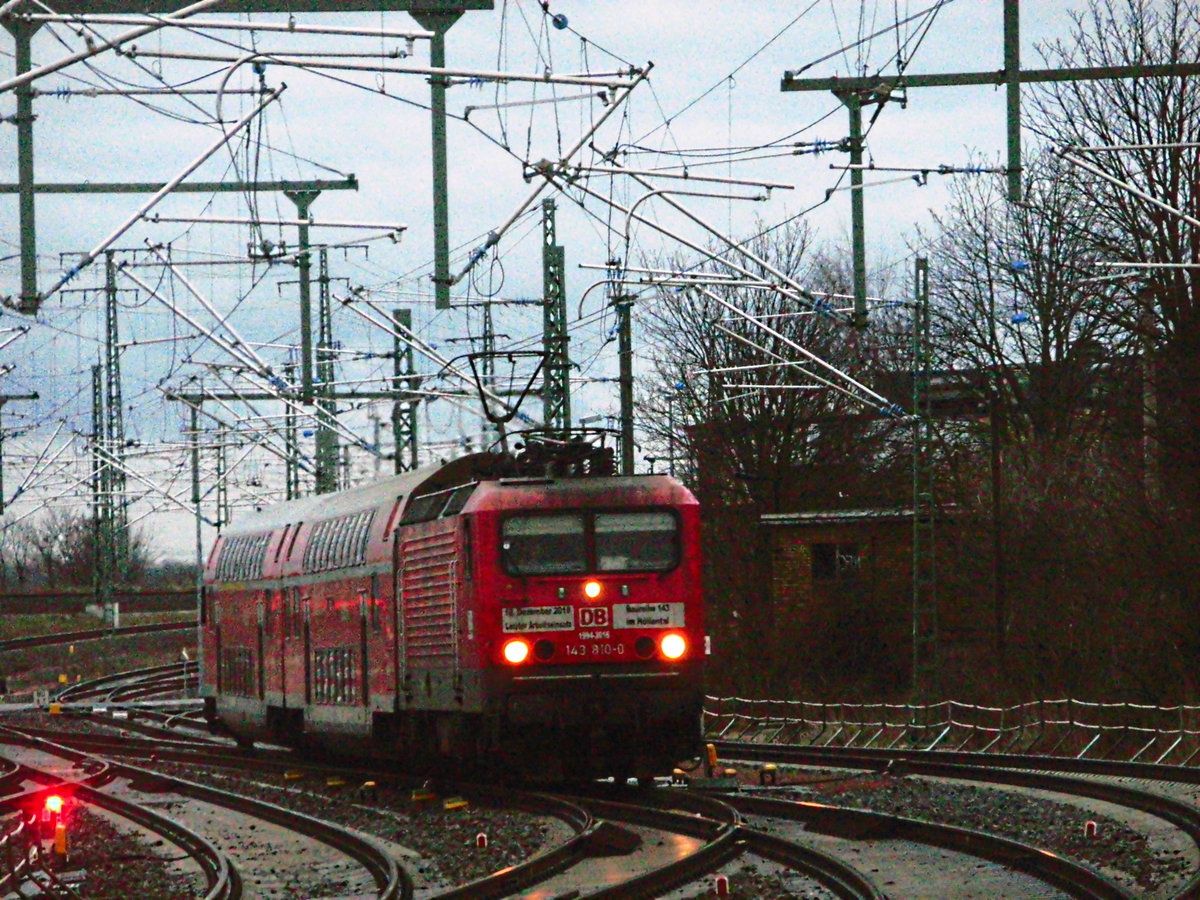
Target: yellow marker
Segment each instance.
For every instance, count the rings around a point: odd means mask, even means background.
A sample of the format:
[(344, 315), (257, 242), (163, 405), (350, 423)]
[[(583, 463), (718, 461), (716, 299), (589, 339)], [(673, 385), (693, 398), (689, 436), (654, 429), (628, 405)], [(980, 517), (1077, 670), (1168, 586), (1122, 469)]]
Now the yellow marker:
[(469, 805), (467, 801), (460, 797), (452, 797), (446, 799), (443, 803), (444, 810), (453, 810), (465, 808)]
[(718, 763), (718, 755), (714, 744), (710, 743), (706, 744), (707, 772), (708, 777), (714, 777)]
[(65, 824), (60, 822), (55, 826), (54, 843), (54, 852), (60, 856), (66, 857), (68, 852), (67, 830)]
[(56, 702), (49, 704), (49, 714), (56, 715), (61, 713), (61, 704)]
[(304, 777), (304, 773), (296, 771), (286, 771), (284, 775), (285, 780), (296, 780), (300, 779)]
[(436, 799), (436, 794), (426, 789), (415, 789), (411, 795), (411, 800), (415, 803), (423, 803), (430, 802)]
[(60, 684), (67, 684), (69, 680), (67, 674), (63, 673), (58, 676), (58, 680)]
[(347, 783), (343, 778), (333, 777), (327, 779), (326, 783), (328, 787), (342, 787)]

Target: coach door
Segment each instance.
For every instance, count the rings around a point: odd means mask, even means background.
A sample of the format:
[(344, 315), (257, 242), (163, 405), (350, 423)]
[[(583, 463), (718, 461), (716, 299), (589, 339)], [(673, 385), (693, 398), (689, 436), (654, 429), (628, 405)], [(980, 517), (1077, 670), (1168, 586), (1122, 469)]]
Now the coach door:
[(279, 676), (284, 706), (295, 705), (287, 703), (290, 693), (303, 693), (303, 685), (300, 680), (297, 660), (302, 630), (302, 599), (299, 587), (287, 588), (283, 607), (280, 631)]
[(312, 699), (311, 654), (311, 640), (310, 619), (311, 597), (305, 597), (301, 600), (303, 608), (303, 672), (304, 702), (306, 706), (311, 705)]
[(359, 621), (360, 625), (359, 634), (359, 658), (361, 662), (359, 673), (361, 689), (359, 695), (363, 706), (369, 705), (370, 687), (369, 653), (368, 636), (368, 623), (369, 609), (368, 590), (360, 588), (358, 592), (359, 606)]
[(270, 590), (262, 590), (259, 594), (257, 605), (257, 631), (256, 652), (255, 656), (257, 693), (260, 699), (265, 699), (265, 664), (264, 660), (265, 640), (265, 629), (266, 617), (269, 613)]

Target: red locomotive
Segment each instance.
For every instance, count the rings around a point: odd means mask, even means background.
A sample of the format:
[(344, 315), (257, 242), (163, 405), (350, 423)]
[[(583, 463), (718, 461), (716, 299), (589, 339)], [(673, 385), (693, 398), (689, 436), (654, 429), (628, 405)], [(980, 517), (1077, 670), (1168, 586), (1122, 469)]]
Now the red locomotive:
[(490, 760), (538, 777), (652, 776), (699, 752), (704, 640), (697, 501), (678, 481), (665, 475), (611, 475), (611, 450), (577, 442), (530, 442), (519, 455), (478, 453), (348, 490), (279, 504), (234, 524), (216, 541), (206, 569), (202, 625), (202, 689), (211, 723), (242, 738), (318, 744), (398, 756), (417, 766), (435, 759)]

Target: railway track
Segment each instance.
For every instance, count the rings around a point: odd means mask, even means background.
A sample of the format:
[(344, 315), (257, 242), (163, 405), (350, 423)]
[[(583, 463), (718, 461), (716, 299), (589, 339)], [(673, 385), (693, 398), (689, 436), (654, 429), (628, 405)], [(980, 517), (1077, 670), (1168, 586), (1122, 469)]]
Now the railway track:
[[(929, 865), (970, 874), (983, 864), (1023, 877), (1020, 896), (1133, 897), (1140, 891), (1107, 872), (1036, 843), (983, 829), (913, 818), (894, 811), (854, 809), (789, 795), (786, 786), (748, 790), (714, 797), (674, 787), (632, 791), (604, 788), (567, 794), (533, 794), (501, 787), (445, 783), (432, 786), (440, 801), (461, 793), (472, 810), (494, 810), (493, 824), (518, 813), (558, 822), (558, 831), (524, 856), (453, 883), (425, 879), (422, 897), (500, 898), (535, 889), (543, 896), (634, 898), (703, 889), (717, 873), (736, 878), (746, 868), (771, 864), (815, 893), (851, 898), (960, 895), (928, 889), (919, 894), (879, 862), (882, 846), (903, 865), (925, 848)], [(405, 781), (387, 766), (301, 761), (293, 753), (258, 747), (253, 753), (179, 728), (195, 713), (184, 704), (164, 710), (143, 706), (138, 699), (185, 692), (194, 667), (181, 663), (107, 677), (65, 689), (56, 698), (65, 711), (0, 738), (43, 749), (65, 747), (78, 761), (113, 760), (107, 784), (125, 787), (126, 793), (150, 793), (159, 807), (171, 796), (170, 817), (186, 818), (182, 806), (218, 806), (322, 842), (356, 862), (379, 897), (412, 897), (416, 888), (406, 871), (423, 865), (403, 847), (371, 838), (377, 849), (352, 850), (363, 835), (345, 821), (345, 789), (326, 789), (321, 783), (372, 784), (391, 796), (388, 802), (365, 799), (350, 805), (378, 819), (408, 805), (420, 781)], [(926, 778), (1043, 792), (1135, 811), (1166, 822), (1189, 840), (1192, 856), (1200, 859), (1200, 814), (1195, 803), (1146, 786), (1199, 786), (1200, 770), (1166, 765), (967, 752), (822, 748), (729, 741), (715, 744), (722, 758), (899, 778)], [(1200, 867), (1194, 865), (1190, 874), (1155, 897), (1200, 897)], [(317, 814), (245, 794), (270, 789), (279, 798), (304, 800)], [(122, 704), (128, 719), (71, 711), (105, 704)], [(235, 852), (222, 847), (233, 881), (247, 868)], [(426, 829), (456, 826), (449, 816), (427, 812)], [(67, 734), (67, 724), (111, 733)], [(323, 825), (334, 830), (323, 838), (314, 835)], [(433, 859), (434, 853), (422, 847), (420, 860)]]
[[(204, 836), (173, 819), (143, 805), (115, 796), (104, 789), (122, 774), (120, 767), (107, 763), (90, 764), (81, 777), (71, 778), (12, 759), (5, 759), (8, 769), (2, 780), (8, 793), (0, 801), (0, 810), (26, 816), (42, 807), (43, 798), (53, 791), (69, 792), (74, 802), (104, 810), (176, 846), (195, 862), (207, 882), (203, 900), (239, 900), (242, 896), (241, 878), (231, 859)], [(45, 855), (41, 852), (32, 857), (26, 853), (22, 859), (27, 865), (10, 867), (8, 874), (15, 885), (30, 879), (41, 884), (31, 860)], [(31, 744), (48, 755), (81, 764), (88, 758), (45, 742), (36, 741)], [(66, 892), (65, 897), (74, 895), (48, 865), (39, 870), (54, 890)], [(30, 746), (30, 742), (18, 732), (0, 728), (0, 735), (6, 743)], [(37, 846), (37, 840), (26, 837), (27, 846)], [(38, 786), (30, 790), (21, 789), (30, 781)], [(36, 818), (29, 818), (30, 827), (36, 828)]]
[[(248, 834), (268, 822), (303, 839), (296, 853), (309, 853), (306, 844), (316, 841), (355, 861), (368, 873), (375, 886), (378, 900), (395, 900), (411, 896), (411, 883), (390, 852), (370, 837), (316, 818), (242, 795), (126, 763), (107, 760), (100, 766), (104, 776), (91, 775), (77, 783), (51, 778), (50, 784), (70, 790), (76, 800), (108, 809), (174, 843), (199, 862), (215, 878), (214, 860), (219, 860), (219, 870), (225, 873), (217, 884), (211, 876), (208, 899), (223, 900), (244, 896), (240, 884), (245, 881), (246, 857), (243, 851)], [(161, 815), (143, 803), (113, 795), (118, 779), (128, 795), (153, 794), (155, 804), (160, 806), (166, 793), (237, 815), (236, 819), (221, 815), (222, 835), (194, 840), (195, 831), (175, 818)], [(6, 742), (80, 765), (96, 759), (93, 755), (60, 742), (13, 729), (0, 728), (0, 737)], [(212, 850), (210, 840), (224, 844), (219, 851)], [(106, 789), (91, 786), (94, 781), (101, 781)]]
[[(1044, 889), (1054, 888), (1070, 896), (1116, 898), (1132, 896), (1130, 892), (1078, 864), (1048, 856), (1035, 847), (978, 832), (863, 810), (852, 811), (780, 798), (734, 795), (711, 797), (692, 791), (662, 788), (648, 791), (599, 791), (556, 798), (560, 802), (586, 810), (586, 816), (575, 814), (574, 837), (545, 854), (496, 876), (485, 877), (435, 894), (451, 898), (504, 897), (535, 886), (547, 896), (567, 895), (578, 889), (580, 897), (615, 898), (653, 897), (682, 886), (704, 883), (709, 876), (728, 869), (734, 861), (757, 857), (774, 863), (841, 898), (880, 898), (890, 895), (877, 879), (843, 860), (836, 851), (812, 846), (812, 832), (858, 846), (866, 837), (950, 849), (969, 860), (989, 860), (1038, 880)], [(216, 749), (183, 741), (174, 747), (158, 740), (88, 736), (74, 739), (93, 753), (113, 753), (195, 766), (246, 766), (245, 753), (229, 748)], [(686, 835), (696, 843), (677, 859), (661, 863), (621, 860), (617, 867), (622, 877), (610, 884), (602, 884), (605, 848), (623, 843), (619, 833), (605, 835), (595, 823), (618, 823), (663, 835)], [(508, 809), (519, 803), (541, 815), (549, 814), (542, 798), (518, 801), (519, 792), (464, 786), (449, 787), (479, 801)], [(296, 773), (299, 765), (290, 754), (257, 753), (250, 763), (257, 772)], [(335, 773), (346, 779), (383, 778), (390, 773), (374, 768), (337, 769), (325, 764), (309, 764), (306, 770), (312, 779)], [(788, 837), (775, 833), (780, 822), (803, 822), (805, 828)], [(747, 816), (761, 820), (761, 824), (748, 824)]]
[[(1194, 803), (1182, 801), (1145, 785), (1172, 786), (1200, 784), (1200, 771), (1191, 768), (1125, 762), (946, 751), (885, 751), (730, 742), (718, 742), (713, 745), (724, 758), (767, 764), (828, 768), (999, 785), (1106, 803), (1118, 808), (1138, 811), (1168, 823), (1187, 838), (1194, 858), (1200, 858), (1200, 811)], [(1038, 876), (1074, 896), (1128, 896), (1128, 890), (1115, 884), (1097, 886), (1086, 868), (1073, 873), (1063, 865), (1069, 861), (1042, 848), (1005, 846), (1005, 839), (997, 839), (991, 848), (984, 839), (996, 837), (975, 831), (938, 833), (926, 823), (895, 817), (894, 823), (880, 833), (909, 836), (922, 835), (922, 840), (944, 847), (973, 847), (972, 853)], [(788, 816), (833, 816), (835, 828), (848, 828), (865, 836), (880, 826), (856, 821), (857, 812), (810, 805), (793, 806)], [(1200, 897), (1200, 873), (1194, 865), (1191, 874), (1157, 895), (1179, 899)], [(757, 797), (739, 797), (733, 802), (740, 810), (775, 814), (781, 812), (779, 802)], [(1116, 888), (1120, 893), (1103, 893)]]
[(34, 635), (0, 641), (0, 652), (61, 644), (73, 644), (87, 641), (165, 632), (188, 630), (196, 631), (196, 622), (175, 622), (173, 623), (156, 623), (116, 628), (102, 628), (52, 634)]

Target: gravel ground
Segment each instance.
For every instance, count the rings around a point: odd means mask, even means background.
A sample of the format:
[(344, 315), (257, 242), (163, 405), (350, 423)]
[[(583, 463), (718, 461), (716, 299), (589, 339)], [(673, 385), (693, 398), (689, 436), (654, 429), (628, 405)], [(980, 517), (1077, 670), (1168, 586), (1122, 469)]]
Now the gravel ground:
[[(1186, 875), (1192, 863), (1179, 851), (1163, 851), (1123, 821), (1071, 804), (1022, 792), (912, 777), (847, 776), (845, 772), (781, 772), (781, 786), (767, 790), (776, 795), (881, 811), (999, 834), (1079, 860), (1143, 892), (1154, 892)], [(380, 783), (374, 798), (357, 793), (354, 785), (332, 786), (313, 774), (292, 781), (266, 772), (256, 777), (224, 769), (199, 772), (195, 767), (159, 765), (165, 772), (242, 793), (363, 831), (413, 851), (417, 856), (401, 860), (423, 894), (468, 882), (520, 861), (567, 836), (565, 825), (535, 816), (469, 805), (461, 810), (445, 810), (441, 803), (415, 804), (410, 791)], [(730, 896), (738, 900), (827, 897), (823, 891), (799, 887), (791, 876), (768, 867), (748, 865), (732, 871)], [(146, 889), (133, 894), (108, 893), (99, 868), (85, 897), (138, 896), (148, 900), (190, 896), (164, 866), (154, 862), (155, 850), (136, 843), (112, 854), (135, 859), (145, 869)], [(1097, 837), (1085, 838), (1083, 822), (1097, 823)], [(695, 898), (714, 896), (710, 888), (682, 893)], [(477, 835), (487, 834), (487, 848), (477, 847)], [(101, 836), (96, 842), (108, 848), (112, 837)], [(89, 824), (73, 840), (86, 841)], [(157, 876), (164, 893), (150, 889)], [(95, 727), (81, 722), (71, 725), (84, 730)]]
[[(414, 802), (411, 789), (400, 789), (380, 782), (371, 794), (362, 792), (355, 783), (332, 787), (314, 774), (286, 782), (281, 774), (257, 777), (226, 769), (198, 770), (194, 767), (160, 763), (157, 770), (219, 789), (233, 791), (364, 832), (414, 851), (417, 857), (400, 860), (419, 888), (457, 885), (481, 878), (502, 868), (520, 863), (543, 847), (551, 834), (566, 835), (565, 826), (558, 827), (545, 819), (525, 813), (481, 807), (468, 802), (466, 808), (444, 809), (445, 796), (429, 802)], [(486, 835), (486, 847), (478, 847), (478, 835)]]
[(148, 842), (124, 829), (117, 828), (104, 818), (82, 807), (75, 807), (68, 822), (69, 850), (66, 862), (52, 866), (52, 871), (71, 885), (73, 890), (84, 900), (130, 900), (135, 897), (150, 900), (188, 900), (204, 895), (203, 876), (190, 876), (172, 864), (187, 858), (176, 847), (161, 840)]
[[(922, 779), (885, 776), (850, 778), (833, 773), (810, 775), (811, 781), (803, 785), (776, 789), (781, 794), (840, 806), (861, 808), (947, 824), (997, 834), (1080, 861), (1111, 876), (1120, 872), (1125, 882), (1141, 891), (1152, 891), (1188, 873), (1191, 864), (1175, 851), (1162, 855), (1149, 846), (1146, 836), (1113, 818), (1067, 803), (1048, 800), (1023, 792)], [(1096, 822), (1096, 837), (1085, 837), (1085, 822)]]

